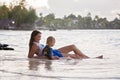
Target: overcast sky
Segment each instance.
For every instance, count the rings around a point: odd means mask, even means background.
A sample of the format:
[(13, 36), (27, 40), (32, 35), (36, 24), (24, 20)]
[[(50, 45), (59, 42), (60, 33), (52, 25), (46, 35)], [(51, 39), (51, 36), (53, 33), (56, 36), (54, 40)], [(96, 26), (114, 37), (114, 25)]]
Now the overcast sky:
[[(107, 17), (108, 20), (112, 20), (116, 17), (118, 17), (117, 14), (118, 13), (120, 13), (120, 0), (26, 0), (29, 6), (33, 6), (36, 10), (38, 14), (40, 13), (44, 13), (42, 14), (47, 15), (49, 13), (55, 13), (55, 16), (58, 17), (63, 17), (64, 15), (68, 15), (72, 13), (76, 15), (79, 15), (77, 14), (84, 16), (86, 16), (88, 12), (90, 12), (93, 18), (96, 14), (97, 15), (101, 17)], [(0, 2), (6, 1), (7, 2), (11, 1), (9, 0), (0, 0)], [(12, 0), (14, 1), (16, 0)]]
[(53, 11), (56, 15), (57, 16), (62, 17), (63, 15), (67, 15), (71, 13), (78, 14), (83, 15), (81, 16), (85, 16), (89, 13), (87, 12), (91, 12), (91, 14), (92, 16), (97, 15), (99, 15), (101, 17), (106, 17), (110, 20), (111, 20), (117, 16), (116, 14), (119, 12), (120, 14), (120, 0), (49, 0), (48, 3), (48, 4), (52, 13)]

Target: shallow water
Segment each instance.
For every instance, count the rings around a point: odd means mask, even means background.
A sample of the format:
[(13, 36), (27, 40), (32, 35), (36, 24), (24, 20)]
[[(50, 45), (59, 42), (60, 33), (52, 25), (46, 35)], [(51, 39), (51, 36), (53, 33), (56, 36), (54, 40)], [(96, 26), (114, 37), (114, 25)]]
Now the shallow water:
[[(6, 43), (10, 45), (10, 47), (14, 47), (16, 49), (13, 51), (7, 51), (1, 50), (0, 53), (0, 80), (100, 80), (119, 80), (120, 78), (120, 30), (72, 30), (68, 31), (68, 30), (48, 31), (41, 31), (42, 33), (42, 38), (41, 43), (45, 44), (45, 41), (47, 37), (53, 35), (56, 39), (56, 44), (53, 48), (58, 48), (67, 45), (71, 44), (75, 44), (82, 52), (91, 57), (90, 59), (66, 59), (54, 60), (50, 61), (50, 60), (30, 59), (27, 58), (28, 48), (28, 44), (31, 32), (32, 31), (10, 31), (0, 30), (0, 43)], [(103, 55), (105, 59), (96, 59), (93, 57), (95, 57), (99, 55)], [(71, 54), (73, 53), (72, 51)]]

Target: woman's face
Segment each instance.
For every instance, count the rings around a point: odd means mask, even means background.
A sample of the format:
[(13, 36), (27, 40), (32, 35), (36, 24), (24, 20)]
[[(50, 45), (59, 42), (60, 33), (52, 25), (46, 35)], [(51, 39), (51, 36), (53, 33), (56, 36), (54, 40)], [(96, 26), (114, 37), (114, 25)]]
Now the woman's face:
[(41, 33), (37, 34), (34, 38), (35, 41), (38, 42), (41, 40), (41, 34), (39, 34)]

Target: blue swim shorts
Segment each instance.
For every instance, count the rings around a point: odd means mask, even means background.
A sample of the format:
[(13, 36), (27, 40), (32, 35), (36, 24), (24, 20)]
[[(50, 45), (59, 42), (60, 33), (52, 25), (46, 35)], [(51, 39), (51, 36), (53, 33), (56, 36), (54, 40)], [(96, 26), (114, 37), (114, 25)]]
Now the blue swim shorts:
[(51, 50), (53, 51), (53, 56), (63, 57), (62, 53), (58, 50), (56, 49)]

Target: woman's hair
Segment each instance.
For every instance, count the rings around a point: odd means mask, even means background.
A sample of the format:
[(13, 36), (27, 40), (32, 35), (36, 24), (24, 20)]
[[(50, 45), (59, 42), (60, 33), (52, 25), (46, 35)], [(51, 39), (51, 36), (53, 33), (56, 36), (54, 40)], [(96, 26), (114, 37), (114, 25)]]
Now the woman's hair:
[(48, 43), (51, 42), (56, 39), (52, 36), (49, 36), (47, 39), (46, 44), (50, 44)]
[(30, 40), (29, 43), (29, 51), (30, 51), (34, 41), (35, 41), (34, 38), (37, 34), (41, 34), (41, 32), (37, 30), (34, 30), (31, 34)]

